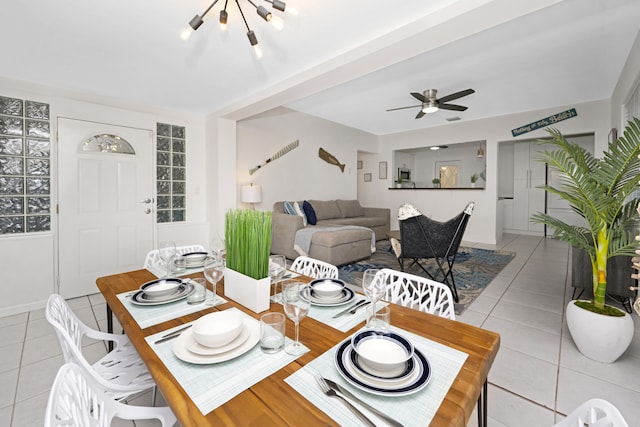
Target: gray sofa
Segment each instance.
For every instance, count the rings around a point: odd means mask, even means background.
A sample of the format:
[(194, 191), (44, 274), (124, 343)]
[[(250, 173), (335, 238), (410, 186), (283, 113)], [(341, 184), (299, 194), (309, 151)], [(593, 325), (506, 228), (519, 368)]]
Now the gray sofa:
[[(325, 201), (315, 200), (308, 200), (315, 212), (317, 219), (316, 225), (307, 225), (306, 228), (330, 228), (325, 231), (316, 231), (311, 238), (311, 243), (307, 255), (335, 265), (341, 265), (353, 262), (371, 256), (372, 233), (368, 230), (351, 228), (347, 226), (359, 226), (368, 228), (375, 233), (375, 240), (385, 239), (390, 227), (390, 209), (362, 207), (357, 200), (326, 200)], [(273, 208), (272, 253), (285, 255), (288, 259), (294, 259), (301, 254), (295, 247), (296, 231), (305, 228), (302, 217), (285, 213), (284, 202), (276, 202)], [(298, 204), (302, 207), (303, 201)]]

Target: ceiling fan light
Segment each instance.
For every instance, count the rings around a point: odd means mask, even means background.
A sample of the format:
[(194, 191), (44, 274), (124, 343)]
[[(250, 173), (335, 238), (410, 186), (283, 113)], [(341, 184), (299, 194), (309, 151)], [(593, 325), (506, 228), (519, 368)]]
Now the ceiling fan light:
[(427, 114), (431, 114), (437, 112), (439, 109), (438, 105), (436, 103), (432, 102), (428, 102), (423, 105), (422, 111)]

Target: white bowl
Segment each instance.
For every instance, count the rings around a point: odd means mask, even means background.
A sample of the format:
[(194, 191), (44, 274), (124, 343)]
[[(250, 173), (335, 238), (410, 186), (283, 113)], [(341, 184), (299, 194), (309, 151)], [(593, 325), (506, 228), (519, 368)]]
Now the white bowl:
[(208, 255), (206, 252), (189, 252), (191, 253), (186, 253), (181, 256), (181, 258), (186, 266), (198, 266), (202, 265), (205, 261)]
[(398, 375), (404, 371), (406, 367), (406, 362), (414, 355), (414, 348), (409, 340), (393, 332), (385, 330), (368, 329), (356, 333), (352, 338), (352, 345), (354, 350), (357, 354), (359, 362), (365, 370), (372, 374), (384, 377), (393, 377)]
[(178, 287), (183, 282), (179, 279), (161, 279), (146, 283), (139, 288), (149, 297), (152, 298), (158, 298), (170, 295), (176, 291)]
[(338, 279), (331, 279), (327, 278), (325, 279), (319, 279), (313, 280), (310, 284), (311, 291), (312, 295), (318, 298), (325, 299), (334, 299), (338, 298), (342, 296), (345, 285), (343, 281)]
[(234, 340), (240, 333), (244, 323), (243, 316), (239, 311), (231, 310), (225, 310), (208, 314), (195, 321), (192, 328), (192, 332), (195, 340), (200, 344), (212, 348), (224, 346)]

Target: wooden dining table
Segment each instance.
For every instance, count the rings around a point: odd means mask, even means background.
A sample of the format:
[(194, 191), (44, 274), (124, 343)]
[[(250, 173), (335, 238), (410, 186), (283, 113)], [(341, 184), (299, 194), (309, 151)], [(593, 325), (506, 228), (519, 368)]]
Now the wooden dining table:
[[(210, 312), (236, 307), (257, 319), (262, 313), (255, 313), (227, 298), (226, 303), (212, 307), (203, 306), (200, 311), (167, 321), (142, 329), (117, 296), (121, 293), (136, 290), (143, 284), (157, 278), (150, 272), (143, 269), (98, 278), (96, 283), (108, 306), (108, 311), (113, 313), (148, 368), (162, 394), (182, 426), (254, 425), (259, 426), (315, 426), (338, 425), (335, 421), (315, 406), (288, 384), (286, 378), (351, 335), (364, 325), (359, 325), (346, 332), (342, 332), (312, 318), (304, 318), (300, 324), (300, 339), (310, 350), (283, 368), (246, 389), (209, 413), (202, 414), (190, 397), (162, 362), (145, 337), (193, 321)], [(499, 349), (500, 337), (496, 333), (461, 322), (432, 315), (391, 303), (392, 325), (466, 353), (468, 356), (429, 425), (434, 426), (466, 426), (477, 402), (479, 425), (486, 425), (487, 413), (487, 376)], [(217, 294), (224, 297), (224, 279), (217, 284)], [(271, 303), (270, 311), (283, 312), (281, 304)], [(287, 336), (292, 337), (294, 329), (291, 321), (287, 320)], [(311, 281), (308, 277), (301, 276), (295, 280)], [(203, 277), (201, 272), (185, 277)]]

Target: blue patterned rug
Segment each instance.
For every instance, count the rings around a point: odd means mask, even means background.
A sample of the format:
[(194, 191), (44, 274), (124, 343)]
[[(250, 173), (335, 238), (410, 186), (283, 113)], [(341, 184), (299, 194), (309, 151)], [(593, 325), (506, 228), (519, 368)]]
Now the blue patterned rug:
[[(459, 302), (455, 304), (455, 311), (458, 316), (472, 303), (498, 274), (514, 257), (516, 253), (501, 251), (497, 251), (475, 248), (461, 247), (458, 252), (454, 266), (453, 273), (459, 297)], [(347, 283), (361, 286), (363, 272), (368, 269), (390, 268), (396, 270), (400, 269), (398, 261), (393, 252), (388, 240), (377, 241), (377, 250), (371, 257), (351, 264), (344, 265), (339, 268), (339, 277)], [(427, 277), (418, 266), (414, 265), (410, 268), (405, 268), (406, 272), (420, 276)], [(436, 263), (432, 259), (422, 263), (430, 273), (436, 272)]]

